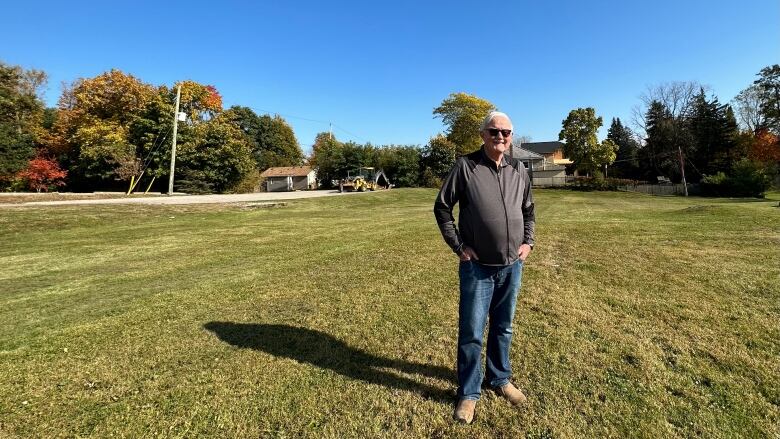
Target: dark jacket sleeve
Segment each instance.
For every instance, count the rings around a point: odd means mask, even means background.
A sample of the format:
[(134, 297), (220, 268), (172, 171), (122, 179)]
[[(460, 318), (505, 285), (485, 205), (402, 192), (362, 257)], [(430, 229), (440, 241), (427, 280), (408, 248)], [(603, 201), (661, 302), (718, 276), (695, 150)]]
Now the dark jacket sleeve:
[(534, 245), (535, 225), (535, 207), (531, 187), (530, 179), (527, 179), (523, 197), (523, 204), (521, 209), (523, 214), (524, 224), (524, 238), (523, 242), (532, 246)]
[(445, 180), (434, 204), (434, 214), (441, 233), (445, 241), (456, 254), (460, 254), (463, 244), (460, 234), (455, 224), (455, 220), (453, 214), (453, 209), (456, 203), (460, 200), (462, 183), (463, 176), (461, 170), (460, 162), (457, 162)]

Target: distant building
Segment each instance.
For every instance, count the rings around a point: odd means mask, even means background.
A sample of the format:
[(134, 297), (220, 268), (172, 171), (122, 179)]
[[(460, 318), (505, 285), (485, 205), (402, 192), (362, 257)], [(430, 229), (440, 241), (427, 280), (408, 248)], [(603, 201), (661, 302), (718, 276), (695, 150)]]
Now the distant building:
[(564, 157), (563, 149), (564, 145), (561, 141), (551, 141), (549, 142), (534, 142), (522, 143), (520, 147), (543, 156), (546, 162), (558, 165), (568, 165), (573, 163), (572, 161)]
[(260, 175), (265, 178), (265, 189), (267, 192), (290, 191), (312, 189), (316, 189), (316, 172), (309, 166), (297, 166), (293, 167), (277, 167), (269, 168)]
[(511, 156), (523, 162), (527, 170), (532, 181), (532, 186), (563, 186), (566, 182), (566, 169), (565, 165), (571, 163), (571, 161), (563, 158), (562, 142), (535, 142), (533, 143), (523, 143), (518, 146), (513, 145), (510, 151)]

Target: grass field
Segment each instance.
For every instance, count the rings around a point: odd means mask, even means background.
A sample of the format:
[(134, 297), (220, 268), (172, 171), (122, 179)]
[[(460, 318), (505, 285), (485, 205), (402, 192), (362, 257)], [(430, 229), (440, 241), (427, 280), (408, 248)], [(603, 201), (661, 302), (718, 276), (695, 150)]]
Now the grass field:
[(450, 421), (456, 383), (454, 371), (457, 312), (457, 260), (442, 241), (432, 215), (433, 190), (395, 190), (358, 196), (297, 200), (275, 209), (234, 206), (96, 206), (0, 209), (0, 436), (15, 437), (592, 437), (780, 437), (780, 211), (777, 192), (768, 200), (725, 200), (537, 190), (537, 248), (527, 262), (515, 322), (512, 356), (516, 382), (530, 398), (527, 407), (515, 411), (489, 391), (483, 394), (473, 426), (461, 426)]

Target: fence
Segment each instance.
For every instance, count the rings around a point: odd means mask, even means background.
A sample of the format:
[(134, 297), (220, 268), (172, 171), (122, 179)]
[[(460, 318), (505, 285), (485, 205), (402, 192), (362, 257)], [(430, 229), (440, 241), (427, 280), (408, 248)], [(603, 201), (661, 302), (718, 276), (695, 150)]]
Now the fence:
[[(624, 185), (618, 186), (618, 190), (632, 192), (636, 192), (654, 195), (685, 195), (685, 189), (683, 184), (666, 184), (662, 185), (640, 184), (635, 184), (633, 185)], [(690, 196), (698, 193), (698, 186), (693, 184), (688, 184), (688, 192)]]
[[(622, 191), (643, 193), (653, 195), (665, 196), (678, 195), (685, 195), (684, 186), (681, 184), (656, 184), (638, 183), (636, 184), (626, 184), (617, 186), (617, 190)], [(564, 187), (572, 185), (581, 177), (567, 176), (565, 177), (532, 177), (532, 183), (533, 187)], [(699, 192), (699, 187), (695, 184), (688, 184), (688, 191), (689, 195), (697, 195)]]
[(562, 187), (574, 182), (577, 177), (571, 176), (564, 177), (532, 177), (532, 187)]

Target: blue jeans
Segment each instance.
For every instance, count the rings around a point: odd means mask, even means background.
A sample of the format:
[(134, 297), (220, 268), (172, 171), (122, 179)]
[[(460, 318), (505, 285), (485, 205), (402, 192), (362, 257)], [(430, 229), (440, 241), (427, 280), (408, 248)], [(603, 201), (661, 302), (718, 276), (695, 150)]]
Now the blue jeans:
[(500, 387), (508, 383), (511, 375), (511, 367), (509, 361), (509, 352), (512, 335), (512, 323), (522, 276), (522, 262), (518, 260), (513, 264), (505, 266), (486, 266), (472, 261), (460, 262), (459, 271), (460, 285), (459, 323), (457, 362), (458, 388), (457, 394), (460, 399), (479, 399), (482, 380), (481, 359), (483, 332), (489, 317), (489, 325), (487, 345), (487, 369), (485, 377), (491, 387)]

